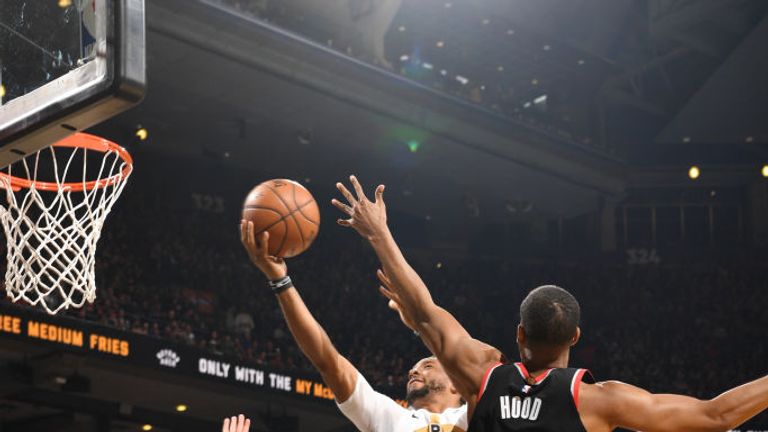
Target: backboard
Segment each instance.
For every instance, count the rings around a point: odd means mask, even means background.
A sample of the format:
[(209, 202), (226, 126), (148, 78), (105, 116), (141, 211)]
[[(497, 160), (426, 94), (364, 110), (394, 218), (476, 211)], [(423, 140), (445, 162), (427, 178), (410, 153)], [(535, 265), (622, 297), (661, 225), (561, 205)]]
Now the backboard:
[(28, 154), (33, 153), (73, 133), (95, 125), (138, 103), (143, 97), (146, 81), (144, 0), (0, 0), (0, 167), (4, 167)]

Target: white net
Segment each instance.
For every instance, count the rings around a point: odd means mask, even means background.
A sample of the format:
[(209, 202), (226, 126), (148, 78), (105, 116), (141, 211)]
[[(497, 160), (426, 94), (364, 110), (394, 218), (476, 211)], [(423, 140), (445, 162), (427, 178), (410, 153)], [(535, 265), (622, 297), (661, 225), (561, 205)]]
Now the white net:
[[(32, 305), (41, 305), (50, 315), (71, 307), (81, 307), (87, 302), (92, 303), (96, 296), (95, 273), (95, 255), (103, 224), (113, 205), (121, 193), (132, 170), (130, 156), (125, 160), (125, 151), (116, 147), (91, 148), (55, 145), (30, 155), (6, 168), (0, 176), (0, 186), (6, 191), (6, 204), (0, 206), (0, 217), (7, 240), (7, 267), (5, 277), (6, 292), (13, 302), (23, 300)], [(53, 173), (51, 182), (38, 177), (38, 173)], [(102, 139), (84, 134), (75, 134), (76, 139)]]

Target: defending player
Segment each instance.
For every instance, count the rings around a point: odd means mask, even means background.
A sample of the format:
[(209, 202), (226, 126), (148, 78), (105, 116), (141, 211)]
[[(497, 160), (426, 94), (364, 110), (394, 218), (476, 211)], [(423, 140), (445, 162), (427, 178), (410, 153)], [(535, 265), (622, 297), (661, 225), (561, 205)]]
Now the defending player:
[(333, 392), (340, 410), (363, 432), (424, 431), (461, 432), (467, 429), (466, 406), (437, 359), (433, 357), (423, 358), (408, 372), (407, 397), (411, 409), (404, 408), (390, 398), (375, 391), (353, 365), (336, 350), (327, 334), (307, 308), (287, 274), (287, 267), (283, 259), (267, 255), (268, 232), (255, 237), (253, 222), (241, 221), (241, 240), (254, 265), (263, 272), (277, 298), (290, 331), (301, 350), (310, 360), (320, 373), (324, 381)]
[(499, 350), (471, 337), (452, 315), (434, 303), (426, 286), (402, 255), (387, 227), (382, 185), (375, 190), (375, 202), (368, 201), (356, 177), (349, 178), (356, 192), (356, 198), (340, 182), (336, 185), (350, 205), (333, 200), (333, 204), (350, 218), (338, 220), (340, 225), (352, 227), (371, 243), (386, 272), (377, 272), (384, 286), (380, 291), (390, 299), (390, 307), (398, 311), (406, 324), (420, 333), (425, 344), (440, 360), (459, 391), (468, 402), (469, 427), (472, 432), (499, 431), (578, 431), (601, 432), (621, 427), (634, 430), (669, 432), (728, 431), (768, 408), (768, 376), (730, 390), (711, 400), (702, 400), (673, 394), (652, 394), (642, 389), (616, 381), (593, 383), (586, 369), (568, 369), (569, 349), (579, 341), (580, 308), (575, 298), (560, 287), (546, 286), (535, 289), (524, 299), (520, 307), (521, 320), (516, 331), (521, 363), (504, 365), (498, 364)]

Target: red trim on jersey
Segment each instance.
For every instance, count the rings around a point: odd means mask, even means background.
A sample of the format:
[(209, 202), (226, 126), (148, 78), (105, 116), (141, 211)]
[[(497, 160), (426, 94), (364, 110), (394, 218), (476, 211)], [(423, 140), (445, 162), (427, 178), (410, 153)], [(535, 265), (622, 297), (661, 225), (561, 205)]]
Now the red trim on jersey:
[(535, 379), (535, 383), (538, 384), (540, 383), (549, 376), (554, 369), (555, 368), (550, 368), (548, 371), (544, 372), (537, 377)]
[[(531, 376), (522, 362), (518, 362), (515, 365), (525, 381)], [(555, 369), (551, 368), (544, 372), (543, 372), (534, 378), (535, 385), (541, 383), (544, 379), (548, 377), (550, 373)]]
[(480, 389), (477, 398), (478, 402), (481, 398), (487, 386), (487, 383), (493, 370), (499, 366), (503, 365), (502, 364), (501, 362), (498, 362), (493, 365), (489, 367), (486, 371), (482, 380), (481, 383)]
[(571, 390), (576, 408), (578, 411), (579, 397), (579, 390), (584, 374), (588, 371), (585, 369), (579, 369), (574, 375), (573, 382), (572, 380)]
[(514, 364), (520, 374), (524, 380), (527, 378), (528, 374), (527, 370), (523, 364), (519, 362), (515, 363)]

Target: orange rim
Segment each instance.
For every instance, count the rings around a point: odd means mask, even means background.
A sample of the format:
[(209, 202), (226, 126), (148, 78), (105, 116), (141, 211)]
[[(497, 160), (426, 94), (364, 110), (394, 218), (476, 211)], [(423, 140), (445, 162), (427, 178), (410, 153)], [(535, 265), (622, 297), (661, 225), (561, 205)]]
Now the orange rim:
[(0, 179), (5, 179), (13, 191), (17, 191), (23, 188), (33, 188), (45, 191), (56, 191), (61, 190), (82, 191), (111, 186), (128, 177), (132, 171), (133, 163), (132, 157), (122, 146), (98, 136), (78, 132), (53, 144), (52, 147), (79, 148), (106, 153), (114, 150), (125, 163), (121, 172), (103, 179), (90, 181), (57, 183), (55, 182), (35, 181), (10, 175), (6, 173), (0, 173)]

